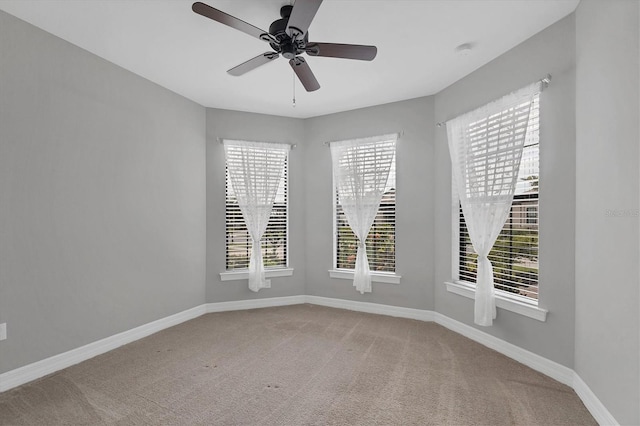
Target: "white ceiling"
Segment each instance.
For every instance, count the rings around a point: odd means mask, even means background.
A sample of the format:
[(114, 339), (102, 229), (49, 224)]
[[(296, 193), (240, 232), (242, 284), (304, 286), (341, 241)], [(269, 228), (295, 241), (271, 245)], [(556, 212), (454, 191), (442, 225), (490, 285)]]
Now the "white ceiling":
[[(282, 58), (239, 77), (229, 76), (226, 70), (270, 49), (266, 43), (192, 12), (190, 0), (0, 0), (1, 9), (196, 102), (204, 106), (303, 118), (434, 94), (574, 11), (578, 0), (324, 0), (309, 30), (310, 41), (377, 45), (379, 55), (371, 62), (313, 57), (307, 59), (322, 88), (307, 94), (299, 82), (295, 83), (297, 106), (292, 107), (293, 73), (286, 60)], [(289, 0), (202, 0), (208, 4), (265, 30), (279, 15), (279, 8)], [(463, 43), (473, 43), (474, 49), (466, 56), (456, 54), (453, 49)]]

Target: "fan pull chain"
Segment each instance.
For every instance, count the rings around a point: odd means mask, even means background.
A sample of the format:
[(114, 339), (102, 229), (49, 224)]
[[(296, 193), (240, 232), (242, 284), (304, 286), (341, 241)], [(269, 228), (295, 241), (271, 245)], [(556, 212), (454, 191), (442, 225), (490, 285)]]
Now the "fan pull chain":
[(293, 92), (292, 107), (296, 107), (295, 87), (295, 79), (296, 77), (295, 72), (292, 72), (293, 80)]

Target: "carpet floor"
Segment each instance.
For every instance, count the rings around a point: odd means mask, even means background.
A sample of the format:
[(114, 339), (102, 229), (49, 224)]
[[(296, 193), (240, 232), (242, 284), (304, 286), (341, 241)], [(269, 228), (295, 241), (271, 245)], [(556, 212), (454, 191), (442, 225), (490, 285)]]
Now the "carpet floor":
[(572, 389), (494, 351), (433, 323), (334, 309), (309, 304), (208, 314), (152, 335), (33, 382), (0, 394), (0, 425), (84, 425), (88, 424), (155, 425), (564, 425), (590, 425), (597, 424)]

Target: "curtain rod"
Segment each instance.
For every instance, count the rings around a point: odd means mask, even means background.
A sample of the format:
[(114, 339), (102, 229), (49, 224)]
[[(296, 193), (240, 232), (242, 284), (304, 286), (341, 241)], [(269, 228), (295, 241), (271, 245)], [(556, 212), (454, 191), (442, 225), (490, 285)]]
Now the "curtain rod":
[[(547, 76), (537, 81), (540, 82), (542, 84), (543, 88), (548, 86), (550, 83), (552, 77), (551, 74), (547, 74)], [(437, 127), (441, 127), (445, 125), (447, 120), (446, 121), (440, 122), (439, 121), (436, 125)]]
[[(404, 135), (404, 131), (403, 130), (401, 131), (394, 133), (398, 135), (398, 139), (400, 138)], [(323, 145), (328, 146), (333, 142), (339, 142), (337, 141), (325, 141), (324, 143), (323, 141)], [(372, 137), (376, 137), (377, 136), (372, 136)], [(391, 134), (393, 134), (392, 132)], [(376, 135), (378, 136), (380, 135)]]
[[(256, 141), (247, 141), (250, 142), (271, 143), (280, 143), (286, 145), (290, 145), (291, 147), (291, 149), (293, 149), (297, 147), (297, 144), (284, 143), (278, 142), (274, 142)], [(218, 137), (216, 138), (218, 142), (218, 143), (223, 144), (224, 142), (224, 140), (238, 140), (236, 139), (231, 139)]]

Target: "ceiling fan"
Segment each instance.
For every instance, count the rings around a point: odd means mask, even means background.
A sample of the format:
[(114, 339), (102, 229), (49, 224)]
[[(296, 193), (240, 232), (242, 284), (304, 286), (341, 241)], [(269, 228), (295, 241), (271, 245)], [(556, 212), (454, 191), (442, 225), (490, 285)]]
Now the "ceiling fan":
[(329, 57), (370, 61), (374, 59), (378, 49), (374, 46), (346, 44), (308, 42), (308, 29), (323, 0), (296, 0), (294, 6), (288, 5), (282, 6), (280, 10), (281, 19), (274, 21), (270, 26), (268, 32), (254, 26), (226, 13), (200, 2), (193, 3), (192, 10), (196, 13), (269, 43), (272, 50), (261, 54), (227, 71), (230, 75), (239, 76), (276, 59), (281, 55), (286, 58), (305, 89), (309, 92), (317, 90), (320, 86), (305, 59), (300, 54), (305, 53), (311, 56)]

